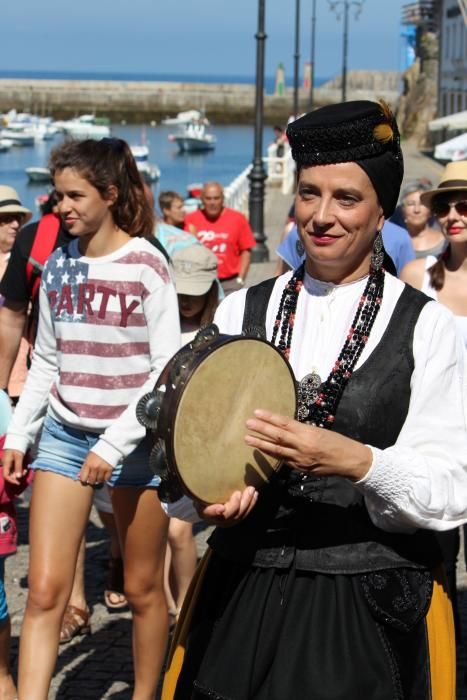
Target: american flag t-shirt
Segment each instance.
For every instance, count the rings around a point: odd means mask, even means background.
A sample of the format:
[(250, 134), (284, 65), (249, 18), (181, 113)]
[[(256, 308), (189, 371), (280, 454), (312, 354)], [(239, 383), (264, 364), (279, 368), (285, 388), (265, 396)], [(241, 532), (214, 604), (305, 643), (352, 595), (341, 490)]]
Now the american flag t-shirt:
[(142, 302), (150, 295), (150, 290), (141, 273), (148, 271), (164, 285), (169, 279), (167, 268), (154, 251), (132, 250), (132, 240), (115, 254), (97, 259), (82, 257), (79, 252), (77, 238), (68, 247), (56, 250), (47, 262), (43, 276), (43, 284), (48, 300), (57, 343), (59, 362), (59, 377), (52, 391), (53, 398), (82, 419), (93, 419), (95, 429), (120, 416), (128, 404), (133, 393), (144, 385), (150, 374), (149, 340)]

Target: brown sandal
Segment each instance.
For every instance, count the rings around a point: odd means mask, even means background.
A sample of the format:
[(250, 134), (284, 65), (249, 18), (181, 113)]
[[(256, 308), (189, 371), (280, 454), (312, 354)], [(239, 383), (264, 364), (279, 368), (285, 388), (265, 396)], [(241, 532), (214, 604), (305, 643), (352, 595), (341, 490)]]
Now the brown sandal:
[[(124, 593), (124, 585), (123, 562), (121, 558), (110, 558), (108, 566), (108, 573), (104, 597), (105, 605), (109, 611), (117, 610), (121, 610), (128, 607), (128, 603)], [(117, 597), (117, 601), (113, 600)]]
[(71, 605), (67, 605), (63, 618), (60, 634), (60, 644), (67, 643), (77, 636), (89, 634), (91, 633), (90, 620), (91, 614), (89, 610), (83, 610)]

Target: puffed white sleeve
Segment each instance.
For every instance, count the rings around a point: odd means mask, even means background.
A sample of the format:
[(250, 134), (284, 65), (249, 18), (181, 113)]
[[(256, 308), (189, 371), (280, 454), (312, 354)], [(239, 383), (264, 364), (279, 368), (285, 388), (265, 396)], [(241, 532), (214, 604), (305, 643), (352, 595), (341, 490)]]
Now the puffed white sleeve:
[(231, 294), (222, 301), (216, 311), (214, 322), (219, 328), (220, 332), (230, 335), (240, 334), (242, 331), (243, 318), (247, 289), (243, 289)]
[(413, 343), (414, 367), (411, 382), (411, 395), (407, 417), (395, 445), (383, 450), (370, 446), (373, 453), (373, 464), (366, 476), (354, 485), (364, 496), (368, 511), (374, 524), (387, 531), (408, 532), (419, 527), (441, 531), (453, 528), (467, 521), (467, 436), (465, 380), (464, 373), (465, 351), (451, 312), (435, 302), (429, 302), (422, 311), (415, 327)]

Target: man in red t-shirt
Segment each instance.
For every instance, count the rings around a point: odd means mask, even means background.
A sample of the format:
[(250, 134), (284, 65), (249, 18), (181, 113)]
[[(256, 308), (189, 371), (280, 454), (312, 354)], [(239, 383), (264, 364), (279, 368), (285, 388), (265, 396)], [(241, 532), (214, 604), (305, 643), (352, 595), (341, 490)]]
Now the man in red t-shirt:
[(214, 252), (218, 260), (218, 275), (225, 292), (229, 293), (243, 287), (251, 259), (251, 250), (256, 244), (251, 228), (246, 218), (239, 212), (224, 206), (224, 196), (222, 186), (217, 182), (208, 182), (203, 187), (201, 195), (202, 209), (189, 214), (185, 218), (185, 230), (191, 231), (196, 230), (196, 235), (199, 241)]

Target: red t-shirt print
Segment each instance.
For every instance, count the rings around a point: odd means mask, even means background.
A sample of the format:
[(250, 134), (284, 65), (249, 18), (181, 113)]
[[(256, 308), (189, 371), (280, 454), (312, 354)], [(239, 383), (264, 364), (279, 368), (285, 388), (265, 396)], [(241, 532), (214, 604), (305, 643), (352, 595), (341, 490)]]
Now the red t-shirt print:
[(250, 226), (247, 220), (241, 213), (225, 207), (218, 218), (214, 222), (207, 218), (202, 210), (198, 210), (186, 216), (185, 223), (186, 231), (190, 225), (194, 226), (198, 240), (215, 253), (218, 260), (218, 275), (221, 280), (238, 275), (240, 268), (240, 255), (243, 251), (252, 249), (256, 243)]

